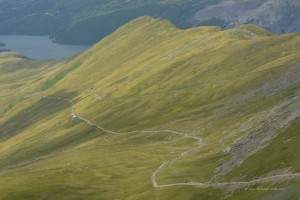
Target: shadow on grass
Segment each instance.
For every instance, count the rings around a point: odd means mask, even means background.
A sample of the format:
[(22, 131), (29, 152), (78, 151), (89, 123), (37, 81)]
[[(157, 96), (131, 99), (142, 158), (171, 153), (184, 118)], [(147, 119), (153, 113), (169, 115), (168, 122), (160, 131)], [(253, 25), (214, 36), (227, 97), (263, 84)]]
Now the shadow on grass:
[[(8, 139), (16, 135), (32, 125), (39, 122), (40, 120), (47, 119), (51, 118), (51, 116), (60, 111), (69, 108), (70, 104), (68, 102), (57, 99), (47, 99), (43, 98), (16, 114), (5, 122), (0, 125), (0, 140)], [(66, 92), (60, 91), (52, 96), (62, 96), (70, 98), (74, 97), (78, 94), (75, 92)]]
[[(17, 147), (18, 151), (9, 151), (2, 155), (0, 159), (0, 169), (18, 168), (24, 164), (29, 163), (30, 164), (39, 161), (39, 158), (47, 156), (52, 153), (62, 151), (76, 145), (97, 138), (105, 133), (93, 126), (88, 125), (71, 129), (80, 124), (86, 124), (79, 120), (71, 120), (71, 115), (69, 121), (67, 118), (63, 125), (53, 125), (53, 130), (57, 131), (64, 130), (64, 134), (52, 141), (41, 141), (44, 145), (34, 145), (29, 147), (25, 147), (21, 144)], [(0, 141), (12, 138), (34, 123), (38, 123), (42, 120), (46, 120), (55, 117), (55, 114), (60, 111), (66, 109), (70, 109), (70, 102), (59, 99), (71, 98), (70, 99), (75, 97), (77, 93), (69, 93), (62, 91), (60, 91), (46, 98), (42, 99), (23, 110), (7, 121), (0, 128)]]

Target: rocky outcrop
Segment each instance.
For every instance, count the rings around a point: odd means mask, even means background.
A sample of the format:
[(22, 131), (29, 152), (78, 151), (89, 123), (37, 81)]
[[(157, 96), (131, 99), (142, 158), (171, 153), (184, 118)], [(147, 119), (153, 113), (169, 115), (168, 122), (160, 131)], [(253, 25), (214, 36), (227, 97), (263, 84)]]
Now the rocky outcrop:
[[(254, 154), (263, 148), (275, 137), (283, 130), (289, 126), (296, 118), (300, 116), (300, 90), (296, 89), (293, 94), (292, 94), (268, 109), (257, 114), (246, 121), (236, 130), (231, 131), (228, 137), (232, 137), (242, 132), (244, 136), (237, 140), (235, 144), (230, 149), (229, 154), (233, 157), (216, 170), (216, 176), (211, 180), (214, 180), (220, 176), (228, 172), (242, 163), (248, 157)], [(240, 105), (252, 101), (259, 96), (263, 96), (266, 98), (270, 98), (284, 90), (290, 87), (296, 86), (300, 84), (300, 76), (299, 63), (295, 63), (285, 74), (275, 80), (271, 80), (245, 98), (239, 99), (231, 100), (231, 104)], [(220, 142), (222, 144), (227, 140), (225, 139)]]

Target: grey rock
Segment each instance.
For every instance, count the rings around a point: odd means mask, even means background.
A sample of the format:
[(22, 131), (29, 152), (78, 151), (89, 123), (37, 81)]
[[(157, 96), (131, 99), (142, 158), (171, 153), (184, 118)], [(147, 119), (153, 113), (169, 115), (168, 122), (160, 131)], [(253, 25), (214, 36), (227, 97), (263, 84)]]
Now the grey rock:
[(195, 25), (200, 24), (208, 20), (215, 18), (228, 22), (225, 28), (235, 27), (244, 24), (255, 24), (261, 26), (274, 33), (278, 34), (296, 32), (300, 32), (300, 0), (247, 0), (245, 1), (239, 1), (235, 2), (231, 1), (225, 1), (219, 4), (210, 6), (204, 9), (198, 11), (191, 20)]

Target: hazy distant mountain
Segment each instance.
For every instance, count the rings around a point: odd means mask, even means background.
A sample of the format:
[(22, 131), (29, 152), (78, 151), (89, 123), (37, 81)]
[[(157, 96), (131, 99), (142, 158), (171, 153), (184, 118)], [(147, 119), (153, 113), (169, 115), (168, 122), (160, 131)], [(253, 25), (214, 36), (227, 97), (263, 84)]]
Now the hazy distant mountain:
[(225, 27), (232, 27), (237, 26), (243, 24), (247, 24), (251, 23), (259, 25), (277, 34), (295, 32), (300, 32), (300, 0), (241, 0), (237, 1), (225, 1), (217, 5), (213, 5), (201, 10), (196, 13), (192, 20), (195, 24), (212, 23), (215, 21), (222, 21)]
[(94, 43), (111, 33), (122, 25), (135, 18), (147, 15), (164, 19), (168, 19), (177, 26), (181, 28), (188, 28), (193, 26), (208, 25), (217, 25), (225, 28), (229, 28), (237, 25), (253, 23), (262, 26), (272, 32), (275, 33), (300, 32), (300, 0), (237, 0), (233, 1), (215, 0), (109, 0), (104, 0), (100, 1), (96, 0), (2, 0), (0, 3), (0, 34), (12, 34), (49, 35), (58, 42), (65, 43)]
[(146, 15), (169, 19), (178, 26), (183, 28), (192, 26), (192, 23), (188, 21), (199, 9), (203, 8), (207, 5), (218, 3), (218, 0), (187, 0), (167, 0), (163, 1), (157, 0), (77, 0), (2, 0), (0, 3), (0, 34), (9, 34), (13, 33), (22, 34), (29, 34), (50, 35), (55, 38), (58, 42), (73, 43), (94, 43), (106, 36), (122, 25), (135, 18)]

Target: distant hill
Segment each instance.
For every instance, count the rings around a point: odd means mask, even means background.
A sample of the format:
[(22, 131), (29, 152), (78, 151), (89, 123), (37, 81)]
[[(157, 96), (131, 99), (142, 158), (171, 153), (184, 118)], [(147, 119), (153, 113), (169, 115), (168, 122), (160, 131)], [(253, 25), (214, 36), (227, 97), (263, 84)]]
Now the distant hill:
[(114, 0), (112, 1), (84, 0), (0, 0), (0, 34), (11, 34), (50, 35), (54, 41), (62, 43), (69, 43), (76, 44), (83, 43), (93, 44), (111, 33), (124, 24), (137, 17), (146, 15), (159, 18), (167, 19), (180, 28), (187, 28), (195, 26), (208, 25), (216, 25), (225, 28), (229, 28), (249, 23), (259, 25), (276, 34), (295, 32), (300, 32), (300, 16), (299, 0), (237, 0), (233, 1), (215, 0), (145, 0)]
[(10, 34), (14, 33), (18, 34), (41, 35), (50, 35), (55, 41), (63, 43), (95, 43), (129, 21), (135, 18), (146, 15), (168, 19), (180, 27), (189, 27), (192, 25), (186, 20), (193, 16), (193, 13), (207, 5), (218, 3), (218, 0), (202, 0), (198, 1), (192, 0), (166, 0), (162, 1), (158, 0), (106, 0), (102, 1), (96, 0), (9, 0), (2, 0), (0, 3), (0, 34)]
[[(0, 48), (0, 52), (8, 51), (10, 50), (6, 49)], [(5, 47), (6, 45), (5, 44), (0, 42), (0, 47)]]
[(224, 1), (216, 5), (209, 6), (204, 9), (198, 11), (192, 19), (193, 22), (197, 24), (212, 24), (216, 22), (222, 22), (224, 27), (227, 28), (238, 26), (242, 24), (256, 24), (261, 26), (276, 34), (293, 33), (300, 32), (300, 0), (239, 0), (237, 1)]
[(64, 199), (107, 200), (116, 199), (191, 200), (195, 199), (216, 200), (279, 200), (299, 198), (300, 176), (300, 34), (273, 35), (268, 31), (255, 25), (244, 25), (223, 31), (220, 27), (202, 27), (180, 30), (168, 21), (145, 17), (141, 17), (126, 24), (80, 55), (60, 62), (33, 61), (11, 52), (0, 53), (0, 200)]

